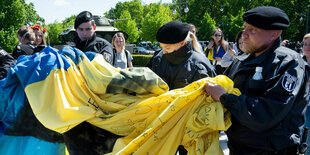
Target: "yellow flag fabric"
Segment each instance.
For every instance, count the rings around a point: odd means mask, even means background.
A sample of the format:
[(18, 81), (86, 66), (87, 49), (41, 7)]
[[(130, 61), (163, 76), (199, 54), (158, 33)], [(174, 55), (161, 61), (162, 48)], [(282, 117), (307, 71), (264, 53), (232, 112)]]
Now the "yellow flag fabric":
[[(240, 92), (236, 89), (233, 89), (233, 83), (225, 76), (221, 75), (214, 78), (206, 78), (193, 83), (182, 89), (173, 90), (159, 96), (140, 102), (144, 106), (142, 107), (138, 105), (123, 111), (110, 120), (109, 125), (113, 125), (111, 128), (117, 129), (125, 126), (134, 129), (128, 136), (119, 139), (114, 147), (115, 151), (119, 154), (174, 154), (180, 143), (188, 150), (188, 154), (208, 154), (212, 155), (217, 154), (222, 154), (222, 151), (219, 145), (219, 130), (227, 130), (231, 124), (230, 119), (230, 115), (219, 102), (214, 102), (211, 97), (207, 97), (203, 87), (206, 82), (216, 83), (224, 86), (226, 91), (240, 96)], [(140, 122), (140, 120), (133, 123), (135, 118), (139, 117), (138, 113), (143, 107), (143, 114), (145, 112), (157, 109), (152, 115), (151, 111), (147, 119)]]
[[(92, 53), (85, 54), (75, 49), (67, 48), (59, 52), (62, 54), (61, 58), (54, 61), (65, 61), (68, 63), (67, 67), (57, 67), (44, 74), (44, 70), (41, 74), (47, 75), (45, 79), (31, 83), (25, 88), (25, 92), (35, 115), (43, 125), (52, 130), (63, 133), (69, 130), (80, 123), (86, 121), (96, 126), (123, 137), (118, 139), (111, 154), (174, 154), (179, 145), (183, 145), (188, 150), (188, 154), (223, 154), (219, 144), (219, 130), (226, 130), (231, 126), (230, 113), (218, 102), (214, 102), (211, 97), (206, 95), (204, 88), (205, 83), (210, 82), (219, 84), (229, 93), (240, 95), (239, 89), (233, 88), (233, 82), (223, 74), (214, 78), (205, 78), (195, 82), (181, 89), (177, 89), (168, 91), (168, 86), (154, 73), (147, 68), (142, 67), (123, 70), (114, 67), (105, 62), (103, 56)], [(39, 67), (44, 68), (43, 64)], [(57, 56), (58, 53), (53, 52)], [(64, 62), (56, 62), (61, 64)]]
[(216, 60), (213, 58), (214, 50), (213, 52), (213, 47), (209, 50), (208, 55), (209, 56), (207, 56), (209, 60)]

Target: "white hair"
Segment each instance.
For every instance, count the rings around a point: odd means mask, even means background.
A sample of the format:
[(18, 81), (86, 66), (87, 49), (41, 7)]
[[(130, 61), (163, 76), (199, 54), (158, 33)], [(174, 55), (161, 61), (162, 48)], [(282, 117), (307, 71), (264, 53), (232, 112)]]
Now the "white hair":
[(194, 33), (193, 35), (193, 33), (189, 31), (189, 32), (186, 38), (185, 39), (186, 42), (191, 41), (192, 43), (193, 49), (198, 52), (203, 53), (201, 50), (202, 48), (195, 35)]

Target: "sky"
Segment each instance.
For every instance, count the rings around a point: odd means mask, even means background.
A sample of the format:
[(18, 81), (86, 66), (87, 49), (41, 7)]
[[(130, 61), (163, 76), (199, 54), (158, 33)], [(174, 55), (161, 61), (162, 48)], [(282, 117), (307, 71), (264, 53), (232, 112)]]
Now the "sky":
[[(49, 24), (55, 22), (55, 21), (60, 22), (66, 18), (79, 13), (86, 10), (92, 12), (93, 15), (104, 15), (102, 14), (112, 8), (115, 8), (115, 6), (118, 2), (122, 2), (129, 1), (131, 0), (26, 0), (27, 5), (31, 2), (33, 3), (36, 11), (39, 16), (45, 19), (45, 24)], [(142, 5), (147, 4), (160, 2), (160, 0), (142, 0)], [(163, 4), (164, 3), (172, 3), (172, 0), (161, 0)]]

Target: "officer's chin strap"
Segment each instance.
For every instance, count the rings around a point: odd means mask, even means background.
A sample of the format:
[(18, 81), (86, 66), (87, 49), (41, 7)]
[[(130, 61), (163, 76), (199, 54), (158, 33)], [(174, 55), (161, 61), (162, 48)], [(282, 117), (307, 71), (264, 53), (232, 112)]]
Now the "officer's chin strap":
[(307, 144), (308, 146), (307, 141), (307, 137), (309, 129), (310, 128), (304, 127), (306, 128), (303, 128), (302, 138), (301, 139), (298, 151), (298, 154), (301, 155), (305, 154), (307, 150)]

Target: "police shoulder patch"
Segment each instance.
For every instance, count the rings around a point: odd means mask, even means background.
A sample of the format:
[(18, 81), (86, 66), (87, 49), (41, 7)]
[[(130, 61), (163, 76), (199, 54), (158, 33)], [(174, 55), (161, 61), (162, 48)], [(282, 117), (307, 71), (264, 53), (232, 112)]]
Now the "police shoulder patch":
[(6, 55), (6, 52), (2, 49), (0, 49), (0, 55)]
[(103, 55), (105, 59), (111, 63), (112, 61), (112, 55), (110, 53), (104, 52)]
[(286, 72), (282, 80), (282, 86), (286, 91), (291, 92), (295, 89), (297, 81), (297, 78), (296, 77), (291, 75), (287, 73)]

